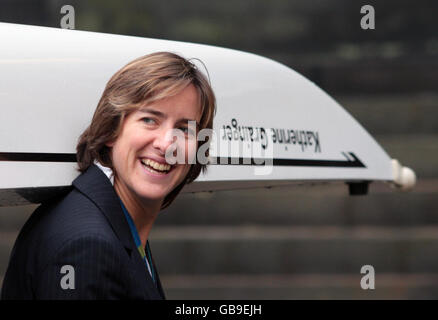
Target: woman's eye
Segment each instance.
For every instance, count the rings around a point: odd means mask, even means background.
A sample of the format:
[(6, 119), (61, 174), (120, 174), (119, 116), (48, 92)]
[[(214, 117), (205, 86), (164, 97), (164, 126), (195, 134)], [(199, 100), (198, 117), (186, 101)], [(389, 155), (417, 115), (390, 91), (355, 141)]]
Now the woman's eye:
[(190, 136), (192, 136), (194, 134), (192, 129), (191, 129), (187, 127), (183, 127), (179, 128), (185, 133), (183, 134), (186, 134)]
[(145, 117), (146, 118), (142, 118), (143, 122), (145, 122), (147, 124), (151, 124), (155, 123), (155, 120), (151, 118)]

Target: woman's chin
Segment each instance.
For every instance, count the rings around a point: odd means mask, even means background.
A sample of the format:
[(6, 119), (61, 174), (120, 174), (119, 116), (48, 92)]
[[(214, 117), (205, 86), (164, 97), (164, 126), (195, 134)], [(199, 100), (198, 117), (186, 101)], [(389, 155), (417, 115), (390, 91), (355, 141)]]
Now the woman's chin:
[(168, 190), (164, 190), (151, 187), (153, 186), (147, 185), (149, 186), (144, 186), (140, 188), (138, 188), (136, 192), (137, 196), (143, 200), (149, 200), (156, 201), (164, 199), (168, 192)]

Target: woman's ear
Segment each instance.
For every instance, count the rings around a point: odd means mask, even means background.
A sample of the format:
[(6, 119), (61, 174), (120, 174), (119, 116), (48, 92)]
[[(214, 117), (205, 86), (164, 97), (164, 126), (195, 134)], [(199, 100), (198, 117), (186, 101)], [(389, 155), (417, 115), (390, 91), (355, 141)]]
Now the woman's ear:
[(115, 142), (116, 141), (109, 141), (105, 143), (105, 146), (109, 147), (107, 148), (112, 148), (114, 146)]

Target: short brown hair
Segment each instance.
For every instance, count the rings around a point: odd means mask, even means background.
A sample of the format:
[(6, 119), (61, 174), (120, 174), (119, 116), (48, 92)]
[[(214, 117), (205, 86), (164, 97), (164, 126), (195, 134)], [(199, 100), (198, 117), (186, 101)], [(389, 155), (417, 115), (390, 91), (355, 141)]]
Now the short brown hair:
[[(214, 116), (216, 111), (216, 102), (214, 93), (208, 80), (198, 68), (190, 61), (176, 54), (168, 52), (157, 52), (136, 59), (129, 63), (114, 74), (107, 84), (98, 104), (90, 125), (81, 135), (77, 147), (77, 154), (78, 170), (83, 173), (96, 160), (105, 166), (114, 170), (110, 154), (110, 148), (105, 145), (109, 142), (116, 140), (120, 133), (124, 119), (132, 112), (138, 109), (145, 104), (175, 95), (191, 84), (196, 88), (200, 96), (201, 108), (201, 117), (198, 129), (212, 129)], [(165, 197), (161, 209), (165, 208), (170, 204), (185, 185), (195, 180), (201, 172), (205, 173), (207, 166), (196, 162), (191, 167), (185, 179)], [(205, 143), (211, 142), (207, 140), (198, 142), (198, 149)], [(208, 157), (208, 148), (206, 154)]]

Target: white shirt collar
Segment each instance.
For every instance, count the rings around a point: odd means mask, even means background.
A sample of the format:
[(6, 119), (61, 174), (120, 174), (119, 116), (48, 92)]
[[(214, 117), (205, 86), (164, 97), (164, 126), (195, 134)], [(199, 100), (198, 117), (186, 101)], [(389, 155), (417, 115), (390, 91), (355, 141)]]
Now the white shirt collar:
[(114, 175), (112, 169), (108, 167), (106, 167), (101, 164), (96, 160), (94, 160), (94, 164), (100, 169), (101, 169), (103, 173), (107, 176), (110, 181), (113, 186), (114, 184)]

